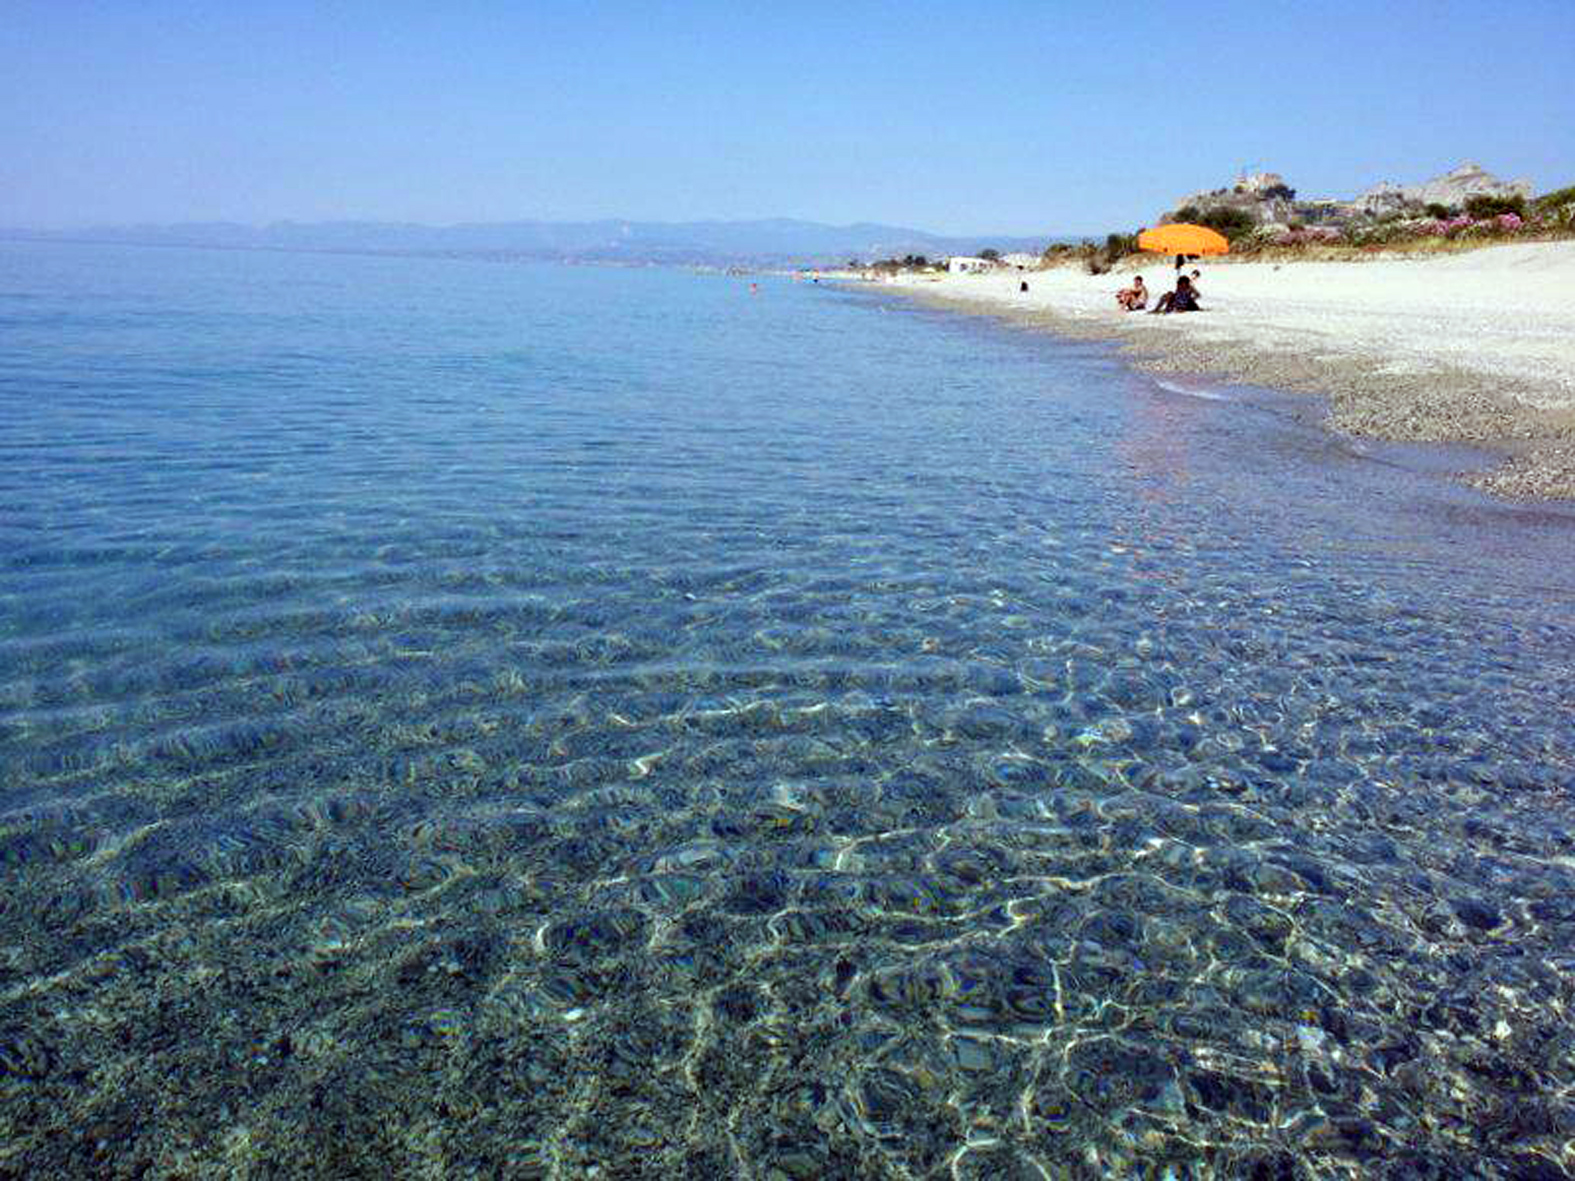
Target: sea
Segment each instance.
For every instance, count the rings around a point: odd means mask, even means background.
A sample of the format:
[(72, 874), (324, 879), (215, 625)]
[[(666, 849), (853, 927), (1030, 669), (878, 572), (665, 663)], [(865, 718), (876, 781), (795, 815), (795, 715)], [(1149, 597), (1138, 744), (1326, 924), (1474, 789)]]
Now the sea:
[(1355, 441), (1324, 432), (1308, 397), (1141, 373), (1118, 351), (807, 279), (452, 259), (0, 242), (0, 1174), (8, 1177), (839, 1178), (1556, 1178), (1575, 1170), (1575, 519), (1569, 506), (1498, 503), (1449, 477), (1484, 455)]

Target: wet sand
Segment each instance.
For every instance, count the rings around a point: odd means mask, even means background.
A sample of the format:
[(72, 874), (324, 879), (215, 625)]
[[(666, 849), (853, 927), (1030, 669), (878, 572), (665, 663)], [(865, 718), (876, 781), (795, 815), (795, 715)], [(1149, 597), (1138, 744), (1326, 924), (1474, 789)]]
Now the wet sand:
[(1575, 241), (1494, 246), (1461, 253), (1354, 261), (1239, 262), (1227, 259), (1201, 260), (1202, 314), (1179, 316), (1124, 314), (1115, 306), (1114, 293), (1142, 272), (1155, 300), (1173, 284), (1170, 261), (1141, 255), (1108, 274), (1094, 276), (1077, 266), (982, 275), (904, 276), (879, 286), (946, 307), (995, 316), (1066, 335), (1117, 340), (1149, 371), (1214, 375), (1234, 381), (1328, 396), (1327, 426), (1350, 435), (1400, 441), (1469, 443), (1492, 448), (1503, 460), (1489, 470), (1464, 473), (1462, 478), (1496, 495), (1516, 499), (1575, 499)]

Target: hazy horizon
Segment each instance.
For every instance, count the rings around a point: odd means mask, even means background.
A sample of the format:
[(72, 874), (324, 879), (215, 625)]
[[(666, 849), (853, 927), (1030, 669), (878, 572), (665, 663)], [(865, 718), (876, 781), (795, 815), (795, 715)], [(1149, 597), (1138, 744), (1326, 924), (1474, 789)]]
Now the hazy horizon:
[(1183, 193), (1226, 183), (1242, 169), (1271, 168), (1306, 196), (1347, 196), (1380, 181), (1419, 182), (1468, 160), (1545, 189), (1575, 182), (1575, 151), (1565, 114), (1575, 107), (1575, 5), (1523, 0), (1493, 9), (1410, 0), (1383, 10), (1342, 0), (1308, 20), (1239, 0), (1163, 23), (1141, 6), (995, 4), (961, 15), (943, 4), (745, 8), (697, 2), (653, 21), (647, 8), (614, 2), (590, 12), (563, 3), (439, 13), (414, 6), (349, 3), (325, 12), (297, 0), (217, 11), (177, 2), (146, 10), (21, 0), (0, 32), (0, 227), (58, 231), (130, 224), (379, 222), (439, 226), (523, 222), (803, 220), (836, 227), (873, 222), (947, 236), (1088, 234), (1145, 224)]
[(440, 230), (519, 225), (603, 225), (730, 226), (781, 223), (847, 230), (868, 227), (905, 230), (936, 237), (989, 237), (1014, 238), (1071, 236), (1079, 231), (1043, 231), (1023, 233), (979, 228), (954, 232), (935, 230), (925, 226), (905, 225), (876, 218), (863, 218), (837, 223), (790, 215), (768, 214), (730, 218), (663, 219), (610, 216), (591, 218), (537, 218), (525, 217), (476, 220), (433, 221), (345, 217), (326, 218), (310, 220), (287, 217), (245, 221), (232, 219), (200, 218), (173, 220), (104, 221), (58, 226), (0, 224), (0, 231), (63, 233), (142, 227), (173, 228), (185, 226), (234, 226), (257, 230), (290, 226), (302, 227), (344, 225), (399, 227)]

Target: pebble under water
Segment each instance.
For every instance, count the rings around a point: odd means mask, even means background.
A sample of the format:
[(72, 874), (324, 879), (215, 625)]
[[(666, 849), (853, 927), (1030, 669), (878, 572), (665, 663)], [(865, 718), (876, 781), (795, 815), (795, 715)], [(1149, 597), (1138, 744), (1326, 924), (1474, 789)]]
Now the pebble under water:
[(1297, 403), (1268, 392), (1158, 385), (1108, 351), (800, 283), (677, 274), (426, 260), (5, 244), (0, 255), (0, 1175), (116, 1177), (1205, 1178), (1558, 1178), (1575, 1169), (1575, 610), (1575, 514), (1493, 503), (1426, 470), (1429, 454), (1351, 444), (1298, 423)]

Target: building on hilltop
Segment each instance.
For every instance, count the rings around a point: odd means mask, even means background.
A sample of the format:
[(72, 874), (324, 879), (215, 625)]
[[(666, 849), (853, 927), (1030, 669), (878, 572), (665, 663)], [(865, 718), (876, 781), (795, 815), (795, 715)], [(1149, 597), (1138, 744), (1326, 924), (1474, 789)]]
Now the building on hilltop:
[(1330, 199), (1300, 200), (1279, 173), (1263, 172), (1241, 175), (1231, 187), (1202, 191), (1183, 197), (1159, 222), (1199, 221), (1237, 230), (1254, 227), (1286, 227), (1294, 223), (1323, 226), (1337, 226), (1379, 218), (1422, 214), (1430, 204), (1459, 211), (1471, 197), (1482, 196), (1530, 198), (1534, 189), (1527, 180), (1503, 181), (1470, 162), (1431, 180), (1408, 187), (1382, 182), (1349, 201)]
[(1182, 198), (1171, 212), (1161, 217), (1161, 223), (1169, 221), (1218, 221), (1223, 216), (1251, 224), (1262, 224), (1289, 220), (1293, 215), (1291, 206), (1296, 192), (1287, 186), (1280, 174), (1268, 172), (1240, 176), (1231, 187), (1200, 191)]
[(1277, 198), (1294, 199), (1295, 191), (1286, 185), (1282, 175), (1271, 171), (1240, 175), (1234, 187), (1235, 193), (1251, 195), (1261, 200), (1272, 200)]

